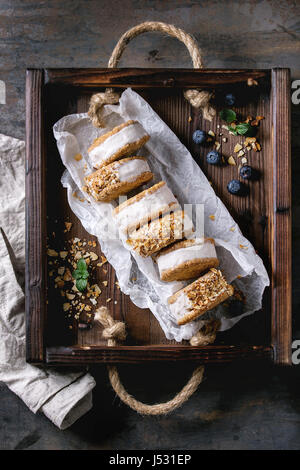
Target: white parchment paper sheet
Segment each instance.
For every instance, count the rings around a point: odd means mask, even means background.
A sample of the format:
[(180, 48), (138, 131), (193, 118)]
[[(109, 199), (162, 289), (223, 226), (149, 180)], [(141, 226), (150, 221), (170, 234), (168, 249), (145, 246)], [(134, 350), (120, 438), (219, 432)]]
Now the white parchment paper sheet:
[[(147, 157), (150, 166), (156, 177), (148, 186), (160, 180), (165, 180), (181, 204), (204, 204), (205, 235), (215, 239), (221, 268), (229, 282), (236, 281), (236, 285), (246, 294), (246, 306), (243, 314), (233, 318), (225, 318), (218, 312), (222, 319), (221, 331), (230, 328), (244, 316), (248, 315), (261, 308), (263, 291), (269, 283), (269, 279), (261, 259), (256, 253), (252, 245), (241, 233), (237, 225), (222, 202), (215, 194), (207, 179), (186, 148), (143, 98), (129, 88), (122, 95), (118, 105), (106, 105), (102, 112), (107, 126), (102, 129), (95, 129), (86, 113), (65, 116), (54, 125), (54, 134), (62, 160), (67, 170), (62, 177), (62, 184), (68, 189), (68, 201), (73, 211), (81, 221), (86, 230), (98, 238), (103, 252), (115, 270), (121, 290), (140, 308), (149, 308), (158, 320), (167, 338), (178, 341), (191, 338), (201, 326), (200, 320), (179, 327), (170, 314), (166, 299), (185, 284), (176, 282), (168, 283), (160, 281), (157, 268), (151, 258), (145, 259), (129, 251), (117, 235), (117, 229), (111, 215), (113, 208), (118, 204), (96, 202), (80, 190), (84, 184), (84, 177), (92, 171), (87, 150), (95, 138), (107, 132), (120, 123), (130, 119), (139, 121), (151, 137), (145, 146), (140, 150), (139, 154)], [(79, 152), (84, 158), (78, 162), (73, 157)], [(83, 202), (73, 196), (73, 191), (86, 200)], [(207, 216), (215, 215), (214, 221)]]

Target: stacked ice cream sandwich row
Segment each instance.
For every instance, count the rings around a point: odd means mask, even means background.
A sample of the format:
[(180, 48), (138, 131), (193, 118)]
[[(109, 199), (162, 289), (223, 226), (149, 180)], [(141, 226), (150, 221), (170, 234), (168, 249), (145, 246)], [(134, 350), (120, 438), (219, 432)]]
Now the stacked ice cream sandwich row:
[[(161, 280), (169, 282), (198, 279), (177, 292), (168, 299), (171, 312), (179, 324), (184, 324), (195, 319), (233, 295), (233, 287), (227, 283), (220, 270), (216, 269), (219, 264), (213, 238), (198, 239), (193, 235), (194, 229), (192, 221), (182, 209), (177, 199), (164, 181), (160, 182), (128, 199), (114, 209), (113, 215), (121, 233), (132, 250), (143, 257), (151, 256), (157, 264)], [(154, 177), (146, 159), (140, 156), (130, 156), (139, 150), (150, 138), (139, 122), (131, 120), (116, 127), (109, 132), (96, 139), (88, 150), (91, 163), (97, 170), (86, 177), (84, 190), (92, 196), (96, 201), (109, 202), (150, 181)]]

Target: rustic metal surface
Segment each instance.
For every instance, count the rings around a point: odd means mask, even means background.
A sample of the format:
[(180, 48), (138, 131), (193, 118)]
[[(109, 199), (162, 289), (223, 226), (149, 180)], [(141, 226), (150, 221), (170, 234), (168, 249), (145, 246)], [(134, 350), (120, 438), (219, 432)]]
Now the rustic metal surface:
[[(106, 66), (110, 54), (120, 34), (137, 23), (148, 20), (157, 20), (172, 23), (194, 34), (204, 52), (205, 64), (210, 67), (237, 68), (249, 67), (254, 68), (278, 66), (291, 68), (293, 80), (300, 79), (300, 3), (296, 1), (244, 1), (148, 0), (110, 0), (76, 0), (33, 2), (25, 0), (1, 0), (0, 5), (0, 79), (7, 83), (7, 105), (0, 105), (0, 132), (24, 139), (25, 111), (24, 107), (25, 67), (87, 67)], [(235, 364), (207, 368), (206, 379), (199, 391), (184, 407), (168, 417), (156, 418), (142, 418), (120, 403), (110, 388), (104, 366), (93, 369), (98, 384), (94, 394), (94, 409), (67, 431), (60, 432), (41, 415), (34, 416), (4, 385), (0, 385), (0, 449), (160, 449), (300, 449), (300, 368), (278, 369), (264, 364), (246, 365)], [(125, 385), (137, 398), (150, 402), (168, 399), (182, 386), (191, 372), (191, 365), (149, 365), (140, 367), (136, 378), (136, 366), (122, 366), (121, 372)], [(125, 53), (120, 65), (145, 67), (150, 66), (190, 67), (190, 60), (183, 46), (174, 40), (155, 33), (144, 35), (132, 41)], [(300, 323), (296, 316), (300, 302), (299, 292), (300, 226), (300, 193), (298, 181), (300, 174), (299, 152), (300, 144), (300, 105), (292, 107), (293, 179), (293, 224), (294, 294), (293, 298), (294, 324), (294, 338), (300, 338)], [(262, 319), (254, 315), (250, 320), (245, 320), (240, 326), (244, 331), (259, 329)]]

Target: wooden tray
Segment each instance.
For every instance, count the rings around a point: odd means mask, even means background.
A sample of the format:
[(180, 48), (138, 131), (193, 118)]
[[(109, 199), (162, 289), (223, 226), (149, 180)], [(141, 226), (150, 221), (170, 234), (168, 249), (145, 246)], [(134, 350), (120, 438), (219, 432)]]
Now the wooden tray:
[[(27, 71), (26, 90), (26, 298), (27, 336), (27, 361), (37, 364), (44, 363), (51, 365), (80, 365), (92, 363), (136, 363), (146, 361), (193, 360), (204, 363), (217, 363), (243, 359), (269, 358), (277, 364), (291, 364), (291, 178), (290, 155), (290, 77), (288, 69), (252, 70), (119, 69), (31, 69)], [(200, 348), (191, 346), (186, 342), (179, 344), (167, 340), (158, 323), (150, 311), (139, 309), (116, 288), (114, 270), (108, 265), (106, 275), (100, 268), (97, 281), (108, 280), (108, 285), (101, 295), (103, 304), (108, 296), (118, 301), (107, 304), (113, 317), (126, 321), (129, 337), (125, 346), (107, 347), (99, 326), (86, 331), (77, 330), (75, 321), (71, 330), (62, 313), (62, 301), (48, 285), (46, 250), (47, 239), (54, 231), (61, 247), (70, 236), (94, 240), (83, 228), (68, 206), (65, 189), (61, 186), (60, 179), (63, 169), (52, 130), (53, 124), (64, 115), (87, 111), (90, 94), (109, 86), (124, 89), (130, 86), (142, 95), (188, 148), (211, 182), (214, 188), (263, 259), (270, 275), (271, 287), (266, 291), (262, 311), (243, 320), (230, 331), (218, 334), (215, 345)], [(249, 196), (240, 198), (229, 195), (226, 189), (227, 182), (237, 176), (237, 167), (214, 168), (205, 163), (206, 150), (192, 143), (191, 135), (196, 128), (218, 131), (217, 126), (222, 124), (217, 117), (212, 124), (203, 120), (200, 112), (192, 108), (183, 97), (182, 90), (195, 87), (214, 89), (217, 95), (221, 89), (244, 95), (249, 76), (259, 82), (259, 87), (251, 87), (252, 98), (238, 109), (242, 116), (266, 116), (260, 127), (259, 136), (263, 149), (260, 153), (252, 153), (249, 162), (262, 173), (259, 181), (251, 183)], [(231, 155), (236, 138), (230, 135), (227, 142), (222, 144), (222, 153)], [(70, 233), (63, 232), (66, 219), (73, 224)]]

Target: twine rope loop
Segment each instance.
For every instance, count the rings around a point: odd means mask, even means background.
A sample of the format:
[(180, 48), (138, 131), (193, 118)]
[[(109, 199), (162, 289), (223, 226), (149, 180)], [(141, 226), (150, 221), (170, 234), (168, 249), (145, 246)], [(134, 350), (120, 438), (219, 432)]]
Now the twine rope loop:
[[(121, 36), (112, 53), (108, 63), (108, 68), (113, 68), (117, 66), (122, 54), (130, 41), (137, 36), (143, 33), (155, 31), (162, 32), (181, 41), (187, 47), (195, 69), (203, 68), (203, 63), (200, 50), (194, 38), (189, 34), (173, 25), (160, 22), (149, 21), (140, 24), (130, 29)], [(106, 104), (116, 104), (119, 100), (119, 94), (109, 87), (104, 93), (98, 93), (92, 96), (88, 113), (95, 127), (105, 127), (101, 117), (101, 113), (102, 107)], [(185, 91), (184, 96), (194, 108), (202, 109), (204, 119), (211, 121), (216, 113), (215, 109), (209, 104), (213, 93), (206, 91), (194, 89)]]
[[(114, 366), (108, 366), (108, 373), (111, 385), (115, 392), (124, 403), (137, 412), (144, 415), (165, 415), (184, 404), (196, 390), (203, 380), (204, 370), (204, 366), (198, 366), (194, 371), (191, 377), (185, 386), (170, 400), (164, 403), (150, 405), (140, 402), (127, 392), (121, 381), (117, 368)], [(114, 320), (109, 313), (107, 307), (103, 306), (96, 311), (94, 320), (104, 326), (103, 335), (108, 341), (108, 346), (116, 346), (119, 341), (125, 340), (126, 334), (125, 323)], [(216, 332), (219, 326), (219, 322), (212, 322), (206, 331), (210, 332), (205, 341), (205, 333), (206, 329), (202, 326), (202, 332), (198, 337), (198, 342), (197, 346), (206, 345), (214, 341)]]

